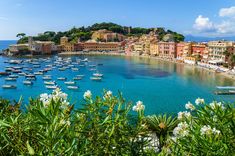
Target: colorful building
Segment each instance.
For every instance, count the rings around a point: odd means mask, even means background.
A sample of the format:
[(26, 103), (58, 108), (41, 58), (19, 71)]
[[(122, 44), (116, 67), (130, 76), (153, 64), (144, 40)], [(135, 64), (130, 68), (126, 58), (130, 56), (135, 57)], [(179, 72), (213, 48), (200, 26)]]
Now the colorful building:
[(216, 64), (228, 62), (227, 61), (226, 53), (230, 54), (233, 53), (234, 48), (233, 50), (234, 43), (231, 41), (212, 41), (208, 42), (209, 55), (208, 60), (209, 60), (208, 62), (214, 63)]
[(159, 57), (170, 59), (174, 59), (176, 56), (176, 43), (174, 42), (160, 42), (158, 43), (159, 51)]

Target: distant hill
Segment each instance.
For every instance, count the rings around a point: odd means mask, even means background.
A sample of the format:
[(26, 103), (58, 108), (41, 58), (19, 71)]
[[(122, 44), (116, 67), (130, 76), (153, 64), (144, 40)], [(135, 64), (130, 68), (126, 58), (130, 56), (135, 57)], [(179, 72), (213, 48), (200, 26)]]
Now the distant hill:
[(185, 37), (185, 41), (189, 41), (202, 42), (206, 42), (216, 40), (224, 40), (235, 41), (235, 36), (229, 37), (206, 37), (198, 36), (186, 35)]
[[(113, 23), (108, 23), (104, 22), (102, 23), (96, 23), (91, 26), (85, 27), (84, 26), (80, 27), (74, 27), (71, 29), (67, 31), (63, 32), (45, 31), (44, 33), (40, 33), (39, 35), (35, 36), (33, 36), (34, 40), (45, 41), (53, 41), (57, 44), (59, 44), (60, 38), (61, 37), (66, 36), (70, 39), (68, 40), (76, 43), (79, 38), (82, 41), (86, 41), (90, 39), (93, 32), (94, 31), (102, 29), (105, 29), (128, 36), (140, 36), (144, 34), (148, 34), (151, 31), (155, 30), (161, 40), (165, 34), (172, 34), (175, 40), (175, 41), (179, 42), (180, 41), (184, 41), (184, 37), (183, 35), (176, 32), (170, 30), (166, 30), (163, 28), (151, 28), (131, 27), (123, 26)], [(28, 36), (24, 33), (23, 32), (16, 35), (20, 37), (20, 38), (17, 43), (26, 43), (28, 40)]]

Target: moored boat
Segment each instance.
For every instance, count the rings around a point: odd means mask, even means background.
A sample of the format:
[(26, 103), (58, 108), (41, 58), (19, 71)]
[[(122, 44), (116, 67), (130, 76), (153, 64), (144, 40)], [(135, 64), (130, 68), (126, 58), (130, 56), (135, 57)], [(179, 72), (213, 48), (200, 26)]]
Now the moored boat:
[(63, 81), (68, 79), (64, 77), (58, 77), (57, 79)]
[(55, 85), (57, 83), (54, 81), (44, 81), (44, 84), (47, 85)]
[(7, 81), (16, 81), (18, 79), (9, 77), (4, 79)]
[(96, 81), (101, 81), (103, 79), (100, 77), (90, 77), (91, 80)]
[(77, 83), (74, 81), (68, 81), (63, 83), (67, 84), (65, 85), (75, 85)]
[(48, 89), (54, 89), (59, 88), (55, 85), (46, 85), (45, 87)]
[(34, 83), (31, 81), (26, 80), (22, 82), (24, 83), (22, 84), (28, 85), (32, 85)]
[(2, 85), (2, 88), (7, 89), (16, 89), (17, 88), (16, 85)]
[(76, 90), (80, 87), (76, 86), (67, 86), (68, 89), (72, 90)]

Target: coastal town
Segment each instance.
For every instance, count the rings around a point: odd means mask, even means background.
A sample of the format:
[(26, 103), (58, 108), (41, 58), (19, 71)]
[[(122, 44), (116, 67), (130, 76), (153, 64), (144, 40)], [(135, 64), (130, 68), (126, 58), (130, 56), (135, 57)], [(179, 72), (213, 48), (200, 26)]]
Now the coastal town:
[(157, 58), (176, 62), (189, 64), (193, 65), (197, 65), (214, 70), (218, 72), (226, 72), (230, 74), (235, 74), (235, 70), (233, 69), (235, 62), (235, 42), (222, 40), (218, 41), (212, 41), (199, 43), (195, 42), (176, 42), (172, 34), (167, 34), (163, 36), (161, 41), (157, 33), (156, 34), (157, 28), (147, 34), (144, 34), (140, 36), (130, 36), (130, 37), (104, 29), (95, 31), (92, 34), (91, 39), (84, 42), (81, 42), (79, 38), (76, 43), (70, 42), (68, 37), (64, 36), (60, 38), (60, 42), (57, 46), (53, 41), (34, 41), (32, 36), (28, 38), (28, 43), (22, 44), (18, 44), (10, 45), (8, 51), (5, 51), (5, 54), (10, 56), (25, 55), (49, 55), (58, 53), (62, 55), (79, 54), (109, 54), (116, 55), (139, 56)]

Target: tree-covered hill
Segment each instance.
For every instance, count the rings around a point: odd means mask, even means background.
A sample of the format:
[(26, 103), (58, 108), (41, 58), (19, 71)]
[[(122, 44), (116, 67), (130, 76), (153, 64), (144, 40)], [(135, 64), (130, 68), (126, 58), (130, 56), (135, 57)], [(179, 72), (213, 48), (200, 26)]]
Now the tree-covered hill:
[[(33, 40), (46, 41), (52, 41), (56, 43), (57, 44), (59, 44), (60, 38), (61, 37), (66, 36), (68, 37), (70, 41), (75, 42), (79, 39), (82, 41), (86, 41), (90, 39), (93, 32), (94, 31), (102, 29), (105, 29), (128, 36), (140, 36), (144, 34), (148, 34), (149, 32), (154, 30), (154, 28), (150, 28), (132, 27), (123, 26), (113, 23), (108, 23), (104, 22), (102, 23), (96, 23), (91, 26), (85, 27), (83, 26), (78, 28), (74, 27), (68, 31), (62, 32), (47, 31), (38, 35), (33, 37), (35, 39)], [(179, 42), (180, 41), (184, 41), (184, 37), (183, 35), (176, 32), (170, 31), (172, 30), (166, 30), (163, 28), (157, 28), (156, 31), (159, 36), (160, 40), (162, 39), (165, 34), (173, 34), (175, 41)], [(18, 43), (26, 43), (28, 40), (28, 35), (27, 37), (24, 33), (20, 33), (16, 35), (19, 37)]]

